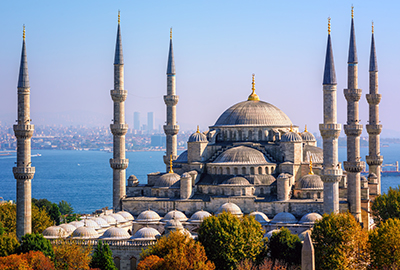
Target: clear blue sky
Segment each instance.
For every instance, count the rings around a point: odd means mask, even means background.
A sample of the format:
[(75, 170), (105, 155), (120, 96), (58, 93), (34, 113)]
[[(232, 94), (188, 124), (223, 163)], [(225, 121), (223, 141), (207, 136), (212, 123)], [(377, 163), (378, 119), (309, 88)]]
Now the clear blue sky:
[[(177, 122), (184, 128), (194, 128), (199, 124), (202, 130), (214, 124), (220, 114), (230, 106), (247, 98), (251, 90), (251, 74), (256, 73), (256, 91), (262, 100), (273, 104), (285, 112), (295, 124), (303, 128), (306, 123), (312, 132), (318, 131), (318, 124), (322, 122), (322, 80), (327, 34), (327, 18), (331, 16), (333, 47), (338, 83), (338, 121), (344, 124), (346, 120), (346, 102), (342, 92), (347, 84), (347, 59), (352, 3), (354, 7), (359, 67), (359, 87), (364, 91), (360, 103), (360, 122), (365, 125), (368, 119), (368, 106), (364, 94), (368, 92), (368, 68), (371, 33), (371, 20), (375, 25), (375, 35), (378, 59), (380, 92), (383, 96), (380, 107), (382, 123), (387, 130), (397, 130), (400, 134), (399, 101), (400, 69), (400, 37), (398, 33), (400, 1), (271, 1), (149, 1), (1, 1), (0, 8), (0, 92), (0, 119), (2, 124), (10, 124), (15, 120), (16, 114), (17, 81), (22, 39), (22, 24), (26, 25), (26, 37), (31, 88), (31, 111), (34, 124), (66, 122), (60, 115), (71, 114), (98, 116), (91, 124), (108, 125), (112, 117), (112, 103), (109, 91), (113, 88), (113, 62), (118, 10), (121, 10), (121, 22), (125, 69), (125, 88), (129, 91), (126, 105), (127, 123), (133, 127), (133, 111), (140, 111), (143, 117), (153, 110), (157, 119), (165, 119), (165, 107), (162, 96), (166, 93), (166, 67), (169, 39), (169, 28), (173, 26), (173, 38), (177, 75), (177, 94), (181, 97), (177, 106)], [(71, 124), (75, 123), (72, 116)]]

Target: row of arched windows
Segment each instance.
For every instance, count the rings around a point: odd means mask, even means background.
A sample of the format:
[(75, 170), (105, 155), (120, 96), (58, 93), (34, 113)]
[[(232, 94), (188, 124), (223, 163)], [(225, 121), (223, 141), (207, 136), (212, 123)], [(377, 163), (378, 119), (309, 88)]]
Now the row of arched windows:
[[(238, 129), (234, 129), (232, 130), (226, 130), (220, 131), (222, 132), (218, 134), (218, 140), (221, 141), (262, 141), (266, 140), (267, 135), (269, 131), (263, 131), (262, 129), (246, 130)], [(264, 136), (264, 133), (266, 133), (266, 136)]]
[(275, 167), (276, 166), (269, 166), (249, 167), (242, 167), (240, 168), (236, 167), (215, 166), (211, 167), (210, 172), (212, 174), (225, 175), (240, 175), (238, 174), (244, 175), (248, 174), (252, 175), (259, 174), (267, 174), (269, 175), (274, 173)]

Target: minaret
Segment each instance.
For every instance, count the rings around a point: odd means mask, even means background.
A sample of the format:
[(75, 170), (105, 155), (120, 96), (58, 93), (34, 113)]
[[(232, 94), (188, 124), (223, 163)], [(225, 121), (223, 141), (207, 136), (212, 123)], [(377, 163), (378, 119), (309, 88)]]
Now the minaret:
[(125, 158), (125, 135), (128, 129), (128, 126), (125, 122), (125, 102), (127, 95), (127, 90), (124, 90), (124, 68), (122, 47), (120, 25), (120, 12), (118, 15), (118, 24), (116, 44), (114, 64), (114, 90), (110, 91), (112, 99), (114, 103), (114, 113), (113, 124), (110, 125), (111, 132), (113, 133), (113, 159), (110, 159), (110, 165), (113, 170), (113, 210), (121, 210), (121, 200), (126, 194), (126, 170), (130, 161)]
[(354, 216), (357, 221), (361, 222), (361, 187), (360, 174), (364, 167), (364, 162), (360, 162), (360, 136), (362, 132), (362, 126), (359, 119), (359, 101), (363, 90), (358, 89), (358, 64), (356, 46), (354, 24), (354, 17), (353, 8), (352, 6), (350, 41), (348, 59), (348, 85), (347, 89), (344, 89), (344, 94), (347, 101), (347, 123), (344, 127), (344, 130), (347, 137), (347, 161), (344, 162), (344, 168), (347, 173), (347, 198), (349, 205), (350, 213)]
[(17, 139), (17, 166), (13, 168), (14, 177), (17, 181), (17, 223), (16, 232), (18, 239), (28, 233), (31, 233), (31, 180), (34, 178), (35, 168), (31, 166), (31, 139), (34, 129), (34, 125), (31, 125), (30, 112), (30, 87), (28, 71), (25, 37), (25, 25), (23, 31), (23, 39), (21, 59), (18, 84), (18, 117), (17, 124), (13, 126), (14, 132)]
[(381, 94), (378, 94), (378, 69), (375, 46), (374, 35), (374, 27), (372, 24), (372, 33), (371, 48), (370, 57), (369, 80), (369, 94), (365, 95), (369, 104), (369, 124), (366, 125), (366, 128), (369, 135), (369, 154), (366, 158), (367, 163), (369, 166), (369, 172), (374, 173), (377, 177), (377, 183), (372, 183), (376, 185), (376, 190), (371, 189), (370, 194), (374, 197), (381, 193), (381, 166), (383, 162), (383, 156), (380, 155), (380, 135), (382, 128), (379, 119), (379, 105), (381, 98)]
[(323, 81), (324, 117), (324, 123), (319, 125), (320, 132), (323, 139), (323, 169), (321, 173), (321, 178), (324, 183), (324, 213), (339, 212), (339, 193), (338, 184), (342, 176), (342, 172), (338, 158), (338, 139), (341, 129), (341, 125), (337, 123), (337, 85), (331, 41), (330, 17), (328, 20), (328, 35), (326, 57)]
[(163, 126), (166, 137), (166, 154), (164, 157), (164, 162), (166, 165), (166, 171), (170, 171), (170, 159), (176, 160), (177, 156), (177, 135), (179, 131), (179, 127), (176, 123), (176, 106), (180, 97), (176, 95), (176, 86), (175, 67), (173, 51), (172, 38), (172, 27), (170, 30), (170, 43), (168, 60), (167, 69), (167, 95), (164, 95), (164, 101), (167, 107), (167, 113), (166, 125)]

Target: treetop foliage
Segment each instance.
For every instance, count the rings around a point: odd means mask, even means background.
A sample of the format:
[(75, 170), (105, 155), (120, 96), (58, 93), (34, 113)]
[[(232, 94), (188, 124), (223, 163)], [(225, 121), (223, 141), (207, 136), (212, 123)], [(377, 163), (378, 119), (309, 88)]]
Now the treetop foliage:
[(81, 245), (75, 241), (65, 240), (60, 240), (53, 246), (54, 252), (54, 262), (56, 270), (75, 269), (86, 270), (90, 269), (89, 264), (91, 260), (91, 256), (92, 248), (90, 245)]
[(51, 258), (54, 258), (54, 253), (53, 248), (49, 240), (44, 238), (42, 234), (36, 233), (38, 234), (27, 234), (23, 236), (21, 240), (21, 244), (18, 249), (18, 253), (27, 253), (30, 251), (39, 251), (43, 252), (44, 255)]
[(104, 243), (100, 240), (97, 245), (95, 249), (90, 263), (90, 267), (93, 268), (97, 268), (103, 270), (116, 270), (115, 264), (114, 264), (113, 260), (112, 253), (107, 243)]
[(28, 253), (20, 254), (19, 255), (15, 254), (5, 257), (0, 257), (0, 269), (7, 270), (12, 270), (16, 269), (20, 270), (54, 270), (55, 268), (53, 262), (46, 256), (42, 252), (38, 251), (29, 251)]
[(268, 242), (268, 247), (270, 256), (272, 260), (276, 260), (284, 262), (288, 265), (301, 265), (301, 258), (302, 244), (300, 238), (296, 235), (291, 233), (287, 228), (283, 227), (278, 232), (274, 232)]
[(74, 212), (74, 210), (70, 203), (67, 202), (63, 200), (59, 202), (58, 206), (60, 211), (62, 215), (72, 215)]
[(389, 187), (387, 194), (382, 194), (376, 197), (373, 203), (371, 208), (375, 223), (379, 226), (380, 223), (385, 221), (391, 218), (396, 218), (400, 219), (400, 185), (396, 188)]

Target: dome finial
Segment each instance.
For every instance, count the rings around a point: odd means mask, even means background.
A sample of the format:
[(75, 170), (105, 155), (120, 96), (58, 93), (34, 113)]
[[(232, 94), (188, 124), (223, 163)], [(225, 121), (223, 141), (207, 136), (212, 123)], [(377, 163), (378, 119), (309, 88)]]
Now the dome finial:
[(307, 125), (305, 125), (305, 129), (304, 132), (308, 132), (307, 127)]
[(255, 94), (255, 75), (253, 72), (252, 77), (252, 94), (248, 97), (248, 101), (258, 101), (260, 100), (257, 94)]
[(25, 40), (25, 35), (26, 37), (25, 30), (25, 25), (23, 25), (23, 40)]
[(290, 128), (290, 130), (288, 131), (293, 132), (293, 125), (291, 123)]
[(353, 20), (354, 17), (354, 7), (352, 4), (351, 11), (351, 16)]
[(328, 33), (330, 36), (331, 32), (331, 19), (332, 18), (328, 17)]
[(200, 133), (199, 129), (199, 125), (197, 125), (197, 129), (196, 133)]
[(120, 24), (120, 10), (118, 10), (118, 24)]
[(372, 20), (372, 34), (374, 34), (374, 22)]
[(170, 155), (170, 168), (169, 173), (174, 173), (173, 171), (173, 167), (172, 169), (173, 165), (172, 155)]
[(170, 39), (172, 39), (172, 26), (170, 29)]
[(311, 175), (313, 175), (314, 174), (312, 168), (313, 168), (312, 161), (312, 157), (310, 156), (309, 168), (310, 170), (308, 174)]

